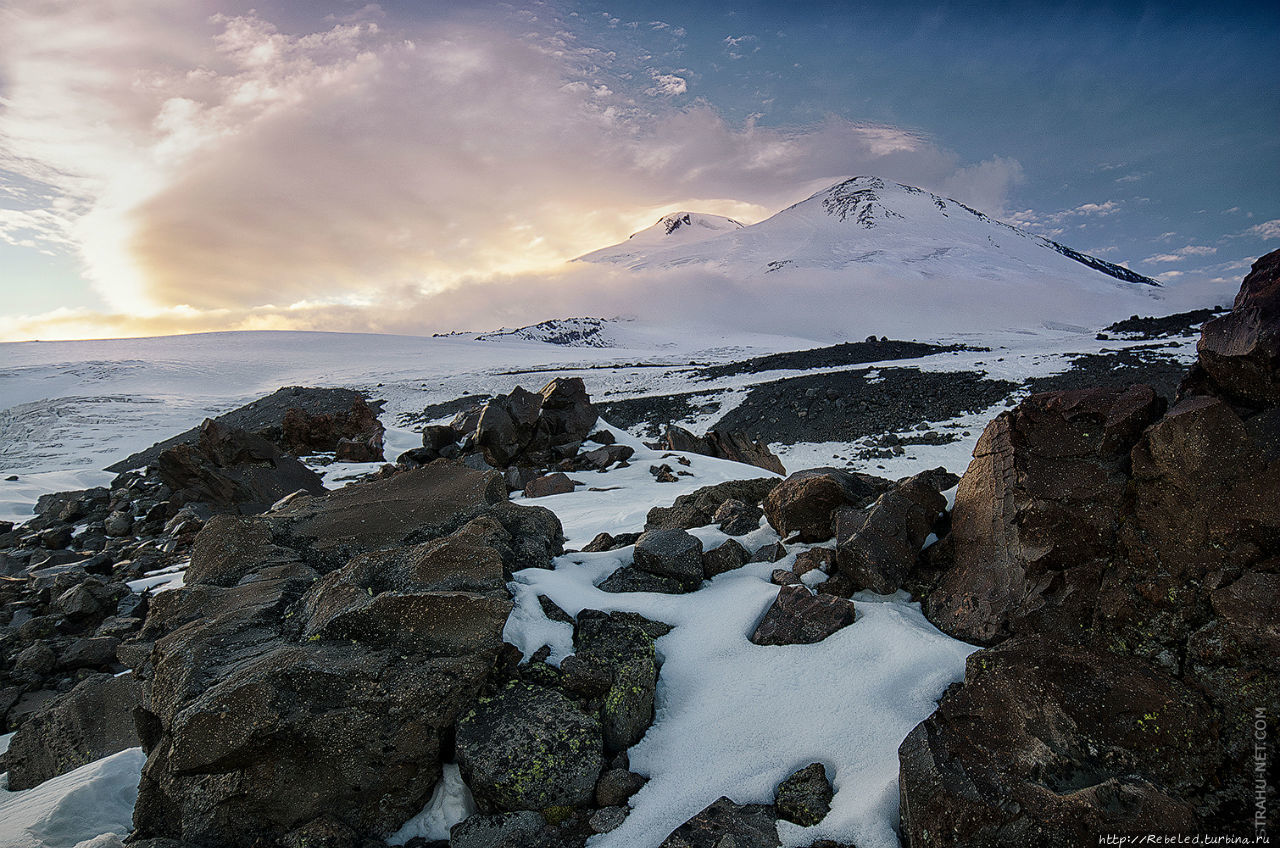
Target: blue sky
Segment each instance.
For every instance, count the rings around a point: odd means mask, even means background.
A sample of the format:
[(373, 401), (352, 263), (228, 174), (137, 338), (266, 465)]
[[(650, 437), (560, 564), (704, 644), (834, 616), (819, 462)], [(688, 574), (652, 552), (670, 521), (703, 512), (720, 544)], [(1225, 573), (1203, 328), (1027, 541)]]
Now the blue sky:
[(685, 206), (757, 220), (838, 177), (869, 172), (938, 190), (1032, 230), (1174, 284), (1216, 285), (1229, 297), (1252, 259), (1280, 245), (1280, 74), (1274, 62), (1280, 14), (1273, 6), (1174, 4), (1125, 5), (826, 3), (348, 3), (122, 0), (69, 4), (17, 0), (0, 12), (0, 273), (6, 296), (0, 315), (5, 337), (123, 334), (230, 328), (416, 329), (383, 321), (389, 301), (515, 275), (550, 273), (567, 258), (618, 239), (667, 209)]

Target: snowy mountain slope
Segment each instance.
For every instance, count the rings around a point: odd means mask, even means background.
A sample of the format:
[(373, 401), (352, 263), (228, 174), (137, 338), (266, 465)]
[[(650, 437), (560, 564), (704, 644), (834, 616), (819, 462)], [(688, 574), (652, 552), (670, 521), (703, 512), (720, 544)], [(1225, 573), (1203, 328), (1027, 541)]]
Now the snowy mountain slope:
[(579, 258), (586, 261), (628, 264), (633, 258), (642, 257), (650, 250), (691, 246), (742, 229), (744, 225), (735, 220), (722, 216), (682, 211), (664, 215), (653, 225), (630, 236), (626, 242), (590, 253)]
[(537, 342), (573, 347), (613, 348), (622, 346), (615, 330), (621, 319), (582, 318), (554, 319), (515, 329), (503, 329), (479, 334), (474, 337), (476, 341), (494, 341), (503, 340)]
[(613, 263), (632, 269), (664, 269), (700, 264), (747, 276), (807, 270), (844, 271), (857, 278), (878, 272), (922, 278), (943, 278), (959, 281), (1036, 279), (1101, 291), (1122, 287), (1159, 287), (1157, 281), (996, 220), (957, 201), (910, 186), (865, 176), (843, 181), (754, 225), (731, 229), (694, 242), (648, 237), (643, 244), (632, 240), (581, 256), (580, 261)]

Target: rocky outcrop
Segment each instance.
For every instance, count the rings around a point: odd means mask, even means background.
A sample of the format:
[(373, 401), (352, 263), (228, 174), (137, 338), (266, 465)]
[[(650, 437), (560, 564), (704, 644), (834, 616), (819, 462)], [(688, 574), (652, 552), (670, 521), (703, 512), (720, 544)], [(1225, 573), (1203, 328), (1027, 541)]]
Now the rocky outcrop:
[(319, 477), (294, 457), (285, 455), (270, 441), (242, 430), (234, 430), (208, 419), (201, 426), (198, 440), (193, 444), (180, 444), (161, 453), (156, 460), (160, 478), (173, 492), (171, 500), (178, 504), (193, 503), (207, 504), (216, 511), (249, 514), (261, 513), (278, 500), (299, 490), (321, 495), (325, 490)]
[[(748, 480), (732, 481), (701, 488), (689, 494), (678, 496), (671, 507), (655, 507), (649, 510), (646, 520), (645, 530), (670, 529), (689, 529), (704, 526), (715, 521), (726, 521), (734, 516), (727, 514), (719, 520), (714, 517), (727, 502), (733, 501), (743, 504), (742, 510), (749, 512), (765, 498), (780, 482), (777, 478), (757, 478)], [(745, 520), (742, 526), (735, 528), (746, 532), (758, 525), (758, 514), (755, 526), (744, 526), (750, 522)]]
[(960, 482), (951, 518), (955, 563), (927, 601), (928, 615), (945, 632), (972, 643), (989, 646), (1018, 631), (1050, 632), (1073, 641), (1090, 625), (1103, 570), (1114, 556), (1121, 509), (1127, 484), (1128, 454), (1145, 428), (1162, 413), (1163, 403), (1148, 386), (1132, 386), (1127, 389), (1094, 389), (1037, 394), (990, 422), (977, 444), (973, 462)]
[(482, 451), (486, 462), (497, 469), (517, 465), (543, 467), (574, 455), (593, 430), (598, 417), (581, 378), (555, 378), (535, 394), (518, 387), (509, 394), (497, 396), (485, 404), (475, 425), (474, 442)]
[(957, 493), (952, 532), (924, 560), (925, 614), (951, 634), (994, 647), (970, 656), (964, 686), (946, 695), (935, 716), (912, 732), (900, 751), (903, 831), (915, 844), (1064, 845), (1095, 841), (1100, 833), (1209, 832), (1253, 836), (1255, 711), (1280, 699), (1279, 632), (1274, 625), (1280, 570), (1280, 409), (1270, 391), (1279, 379), (1274, 317), (1280, 313), (1280, 251), (1255, 263), (1231, 314), (1205, 324), (1199, 359), (1167, 414), (1148, 387), (1037, 394), (988, 425)]
[(741, 431), (712, 430), (700, 438), (684, 428), (672, 425), (667, 427), (662, 440), (663, 449), (694, 453), (756, 466), (784, 476), (786, 472), (781, 460), (769, 449), (767, 442), (753, 440)]
[[(561, 549), (559, 522), (543, 509), (509, 505), (499, 476), (443, 461), (345, 489), (322, 498), (304, 498), (258, 519), (210, 522), (197, 540), (208, 581), (157, 596), (140, 637), (154, 645), (135, 667), (145, 679), (147, 709), (141, 713), (142, 742), (148, 756), (134, 813), (138, 836), (180, 839), (214, 848), (285, 839), (326, 816), (361, 834), (386, 836), (423, 807), (440, 775), (442, 748), (489, 678), (501, 644), (501, 631), (511, 605), (504, 584), (511, 568), (542, 564)], [(234, 551), (265, 549), (244, 574)]]
[(1093, 649), (1019, 637), (969, 658), (964, 685), (949, 692), (933, 715), (910, 733), (901, 746), (901, 813), (903, 841), (912, 846), (1073, 846), (1096, 843), (1099, 834), (1193, 833), (1200, 829), (1196, 813), (1219, 766), (1221, 745), (1208, 703), (1192, 688), (1133, 659)]
[(280, 424), (280, 436), (277, 443), (284, 452), (299, 456), (325, 452), (335, 452), (339, 460), (359, 462), (379, 462), (383, 460), (383, 441), (384, 429), (374, 409), (370, 407), (362, 396), (356, 395), (346, 410), (326, 412), (312, 412), (301, 406), (290, 406)]

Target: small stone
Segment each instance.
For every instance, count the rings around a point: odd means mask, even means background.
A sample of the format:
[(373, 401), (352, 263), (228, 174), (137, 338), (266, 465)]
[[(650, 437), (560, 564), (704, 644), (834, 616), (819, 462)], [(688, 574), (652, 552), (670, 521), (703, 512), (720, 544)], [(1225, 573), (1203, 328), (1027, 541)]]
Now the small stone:
[(626, 810), (619, 806), (609, 806), (598, 810), (589, 818), (588, 824), (592, 831), (598, 834), (611, 832), (619, 827), (626, 819)]
[(714, 549), (703, 554), (703, 571), (705, 579), (711, 579), (716, 576), (742, 567), (750, 558), (749, 552), (736, 540), (730, 539)]
[(595, 796), (596, 804), (601, 807), (620, 806), (624, 804), (647, 782), (645, 778), (624, 768), (612, 768), (605, 771), (598, 780), (595, 789)]
[(805, 827), (817, 824), (828, 814), (834, 793), (822, 763), (813, 763), (791, 775), (778, 786), (775, 798), (775, 804), (780, 818)]

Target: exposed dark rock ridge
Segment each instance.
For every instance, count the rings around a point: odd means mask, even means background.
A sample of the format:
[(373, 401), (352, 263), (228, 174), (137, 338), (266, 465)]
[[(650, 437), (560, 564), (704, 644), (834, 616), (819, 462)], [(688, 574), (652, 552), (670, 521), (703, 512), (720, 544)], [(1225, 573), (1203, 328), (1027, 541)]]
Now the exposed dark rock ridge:
[(781, 461), (769, 448), (766, 442), (753, 441), (741, 432), (731, 432), (715, 429), (700, 437), (680, 427), (672, 425), (667, 428), (663, 439), (664, 449), (696, 453), (756, 466), (778, 474), (786, 473)]
[(1132, 339), (1153, 339), (1189, 335), (1199, 330), (1203, 323), (1222, 313), (1221, 309), (1201, 309), (1164, 316), (1134, 316), (1114, 323), (1103, 329), (1104, 333)]
[(952, 532), (926, 559), (925, 612), (941, 629), (993, 647), (970, 656), (964, 685), (947, 693), (934, 715), (910, 734), (901, 749), (902, 832), (912, 845), (1067, 845), (1096, 840), (1099, 833), (1204, 832), (1253, 836), (1255, 787), (1252, 739), (1257, 710), (1280, 701), (1280, 639), (1273, 614), (1280, 591), (1280, 375), (1280, 250), (1256, 261), (1230, 314), (1204, 324), (1198, 360), (1167, 413), (1149, 386), (1037, 394), (989, 424), (957, 493)]
[(766, 355), (704, 368), (699, 373), (700, 377), (708, 379), (756, 373), (772, 370), (806, 370), (902, 359), (913, 359), (953, 351), (974, 349), (961, 345), (936, 345), (927, 343), (869, 338), (862, 342), (848, 342), (826, 347)]
[[(336, 450), (340, 438), (376, 443), (380, 460), (383, 429), (377, 417), (382, 401), (369, 403), (363, 393), (351, 389), (327, 388), (285, 387), (272, 394), (214, 418), (217, 423), (231, 429), (245, 430), (273, 442), (284, 452), (297, 454), (300, 447), (307, 453)], [(153, 464), (164, 451), (181, 444), (191, 444), (199, 440), (201, 428), (197, 427), (160, 442), (110, 466), (105, 470), (119, 473)], [(287, 429), (285, 424), (292, 410), (293, 418)]]

